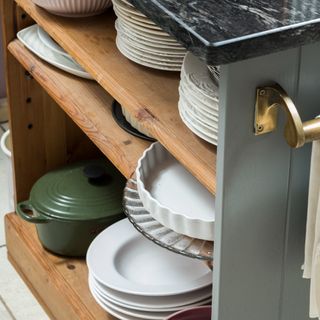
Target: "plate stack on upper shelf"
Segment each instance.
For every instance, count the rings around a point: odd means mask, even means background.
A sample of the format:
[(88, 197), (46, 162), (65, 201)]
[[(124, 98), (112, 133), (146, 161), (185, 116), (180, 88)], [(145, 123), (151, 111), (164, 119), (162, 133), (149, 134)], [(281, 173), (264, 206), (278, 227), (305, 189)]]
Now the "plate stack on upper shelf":
[(35, 24), (18, 32), (17, 35), (18, 39), (32, 52), (43, 60), (54, 66), (71, 74), (87, 79), (93, 79), (91, 75), (88, 73), (66, 52), (39, 26)]
[(178, 42), (165, 32), (126, 0), (113, 0), (113, 8), (118, 18), (116, 21), (115, 26), (117, 31), (116, 44), (120, 52), (129, 59), (141, 65), (156, 69), (171, 71), (180, 71), (186, 51)]
[(217, 145), (218, 139), (218, 122), (219, 100), (219, 91), (218, 93), (220, 71), (218, 67), (212, 68), (213, 72), (211, 73), (205, 63), (201, 61), (191, 53), (186, 54), (181, 71), (181, 79), (179, 89), (179, 101), (178, 105), (181, 118), (187, 127), (195, 134), (201, 138), (212, 144)]
[(126, 218), (109, 227), (97, 236), (90, 246), (87, 255), (87, 263), (89, 271), (89, 285), (91, 293), (99, 305), (105, 310), (119, 319), (128, 320), (146, 319), (151, 320), (163, 320), (176, 311), (194, 306), (207, 304), (211, 302), (212, 286), (212, 272), (200, 261), (178, 255), (156, 245), (141, 235), (130, 223)]

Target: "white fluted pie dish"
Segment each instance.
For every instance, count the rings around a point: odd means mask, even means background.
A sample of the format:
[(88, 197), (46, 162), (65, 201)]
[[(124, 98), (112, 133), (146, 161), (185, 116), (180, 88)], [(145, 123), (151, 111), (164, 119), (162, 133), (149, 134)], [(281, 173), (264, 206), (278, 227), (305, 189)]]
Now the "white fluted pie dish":
[(52, 13), (60, 16), (71, 17), (84, 17), (96, 15), (101, 13), (111, 6), (112, 4), (111, 0), (32, 0), (35, 4)]
[(137, 184), (138, 192), (144, 207), (150, 214), (155, 219), (163, 225), (179, 233), (192, 237), (200, 239), (214, 241), (215, 205), (215, 197), (190, 174), (160, 143), (156, 142), (147, 149), (139, 161), (136, 171)]

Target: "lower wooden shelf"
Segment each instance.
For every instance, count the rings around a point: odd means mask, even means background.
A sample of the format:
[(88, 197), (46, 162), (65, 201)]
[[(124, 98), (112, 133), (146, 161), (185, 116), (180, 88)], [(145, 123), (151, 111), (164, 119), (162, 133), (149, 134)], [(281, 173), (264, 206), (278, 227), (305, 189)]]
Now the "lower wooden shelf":
[(44, 250), (39, 241), (36, 232), (35, 226), (25, 222), (14, 213), (9, 213), (5, 218), (6, 237), (8, 252), (8, 258), (23, 279), (46, 311), (51, 319), (62, 320), (75, 320), (79, 319), (86, 320), (115, 320), (116, 318), (108, 314), (97, 305), (90, 293), (87, 282), (88, 270), (84, 259), (74, 259), (56, 256)]

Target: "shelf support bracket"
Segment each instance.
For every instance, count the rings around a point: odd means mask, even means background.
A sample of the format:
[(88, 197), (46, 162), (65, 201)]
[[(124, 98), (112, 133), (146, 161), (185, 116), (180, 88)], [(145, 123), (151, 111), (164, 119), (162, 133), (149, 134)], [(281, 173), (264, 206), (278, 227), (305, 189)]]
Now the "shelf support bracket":
[(266, 134), (275, 130), (277, 126), (277, 120), (278, 110), (281, 106), (286, 113), (287, 117), (284, 133), (287, 142), (291, 147), (296, 148), (302, 147), (307, 142), (320, 139), (320, 119), (314, 119), (306, 122), (302, 122), (297, 109), (292, 100), (281, 86), (277, 84), (271, 86), (257, 87), (256, 92), (255, 119), (254, 127), (256, 135)]

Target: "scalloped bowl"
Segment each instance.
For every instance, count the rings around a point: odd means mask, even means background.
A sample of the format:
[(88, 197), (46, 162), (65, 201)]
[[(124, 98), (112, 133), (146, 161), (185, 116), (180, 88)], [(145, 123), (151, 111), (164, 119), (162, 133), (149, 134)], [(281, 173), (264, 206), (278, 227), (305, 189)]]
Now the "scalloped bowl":
[(52, 13), (60, 16), (71, 17), (86, 17), (96, 15), (101, 13), (112, 5), (112, 0), (32, 0), (35, 4)]
[(203, 306), (201, 307), (197, 307), (183, 310), (176, 313), (175, 313), (164, 320), (210, 320), (211, 318), (212, 309), (211, 306)]
[(144, 207), (150, 214), (155, 219), (163, 225), (176, 232), (195, 238), (213, 241), (214, 237), (215, 207), (215, 197), (161, 145), (160, 143), (156, 142), (147, 149), (139, 161), (136, 171), (137, 184), (138, 192)]

